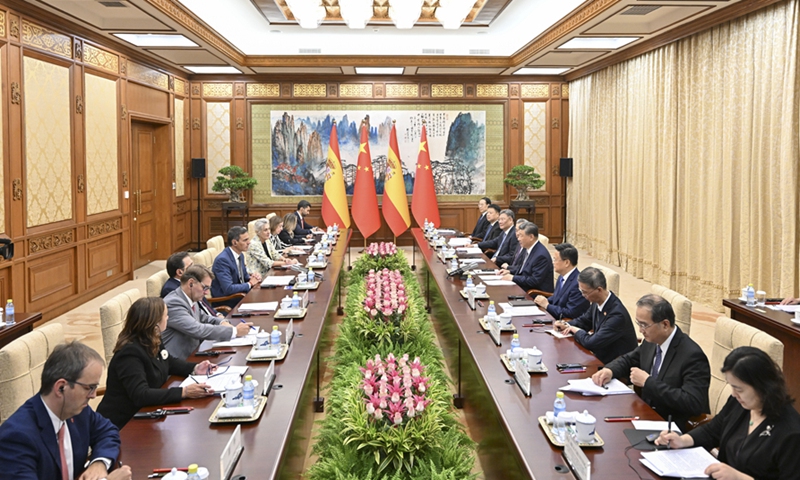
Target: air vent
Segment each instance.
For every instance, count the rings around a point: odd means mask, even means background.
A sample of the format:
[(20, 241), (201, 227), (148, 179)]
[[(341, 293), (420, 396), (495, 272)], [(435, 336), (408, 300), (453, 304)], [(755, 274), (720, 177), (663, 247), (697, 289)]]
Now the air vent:
[(321, 49), (317, 48), (300, 48), (299, 51), (300, 54), (321, 54)]
[(662, 6), (654, 5), (639, 5), (637, 6), (633, 6), (620, 14), (623, 15), (628, 15), (643, 16), (648, 14), (660, 8)]
[(441, 55), (445, 54), (444, 49), (422, 49), (422, 53), (424, 54), (435, 55)]
[(490, 50), (488, 49), (470, 49), (469, 52), (470, 55), (488, 55), (490, 54)]
[(106, 7), (113, 8), (125, 8), (128, 6), (123, 3), (119, 1), (99, 1), (100, 4)]

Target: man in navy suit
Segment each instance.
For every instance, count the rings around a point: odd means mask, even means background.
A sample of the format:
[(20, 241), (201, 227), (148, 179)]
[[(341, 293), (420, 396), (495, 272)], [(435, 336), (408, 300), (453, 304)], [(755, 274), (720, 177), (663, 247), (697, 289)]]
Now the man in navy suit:
[[(193, 260), (188, 252), (182, 251), (174, 254), (169, 257), (166, 264), (167, 272), (170, 278), (165, 283), (160, 293), (160, 297), (163, 299), (170, 293), (179, 287), (181, 283), (181, 278), (183, 274), (189, 267), (193, 266)], [(224, 316), (215, 310), (204, 296), (197, 304), (210, 316), (224, 318)]]
[(506, 269), (500, 270), (499, 274), (503, 276), (503, 280), (513, 281), (523, 289), (528, 290), (535, 289), (547, 292), (553, 292), (554, 288), (553, 281), (553, 261), (546, 247), (538, 241), (538, 227), (529, 221), (519, 233), (518, 238), (521, 249), (513, 263)]
[[(43, 366), (40, 392), (28, 400), (0, 426), (0, 474), (3, 478), (31, 480), (61, 480), (77, 478), (81, 480), (118, 479), (131, 479), (130, 467), (125, 466), (109, 474), (119, 454), (120, 440), (118, 429), (109, 420), (93, 411), (88, 405), (89, 400), (96, 397), (96, 392), (104, 367), (104, 360), (93, 349), (77, 342), (58, 345)], [(88, 459), (89, 465), (83, 468)]]
[(302, 238), (304, 237), (309, 238), (313, 238), (313, 233), (320, 233), (323, 231), (305, 221), (305, 217), (309, 216), (311, 209), (311, 204), (306, 200), (302, 200), (298, 203), (295, 215), (297, 218), (297, 223), (293, 232), (294, 232), (295, 237)]
[(573, 334), (579, 344), (592, 351), (597, 358), (605, 365), (618, 357), (634, 350), (638, 344), (637, 338), (628, 311), (614, 293), (607, 290), (605, 275), (599, 270), (592, 267), (586, 267), (578, 276), (578, 285), (583, 296), (592, 304), (584, 314), (568, 322), (558, 321), (554, 323), (554, 328), (564, 334)]
[(478, 202), (478, 208), (480, 215), (478, 219), (471, 235), (469, 235), (473, 238), (478, 238), (483, 239), (489, 223), (486, 219), (487, 208), (491, 203), (491, 199), (487, 197), (482, 197)]
[[(262, 279), (259, 273), (248, 274), (245, 264), (244, 253), (248, 250), (250, 241), (249, 235), (246, 229), (240, 226), (235, 226), (230, 229), (227, 236), (229, 246), (222, 251), (215, 259), (212, 269), (215, 276), (212, 282), (211, 289), (213, 297), (223, 297), (239, 293), (247, 293), (253, 288), (259, 286)], [(237, 298), (224, 303), (234, 308), (238, 302)]]
[(490, 204), (487, 208), (485, 217), (488, 222), (488, 226), (485, 232), (481, 242), (480, 242), (471, 246), (478, 246), (483, 251), (490, 247), (486, 246), (499, 235), (502, 231), (499, 221), (499, 217), (502, 209), (496, 204)]
[(556, 254), (553, 258), (554, 269), (559, 275), (556, 284), (554, 293), (549, 299), (542, 295), (537, 295), (534, 301), (540, 308), (544, 309), (557, 320), (578, 318), (588, 309), (589, 303), (583, 296), (578, 287), (578, 277), (580, 273), (576, 266), (578, 262), (578, 250), (569, 243), (555, 244)]
[(497, 265), (502, 265), (505, 263), (511, 263), (518, 247), (518, 242), (516, 232), (514, 225), (514, 213), (510, 210), (506, 209), (501, 211), (498, 221), (500, 229), (499, 234), (490, 240), (481, 242), (477, 245), (485, 251), (492, 249), (494, 252), (491, 259)]

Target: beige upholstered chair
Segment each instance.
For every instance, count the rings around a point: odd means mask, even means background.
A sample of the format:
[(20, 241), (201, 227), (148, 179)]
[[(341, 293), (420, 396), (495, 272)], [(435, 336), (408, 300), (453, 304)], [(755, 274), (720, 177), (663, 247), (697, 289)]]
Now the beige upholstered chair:
[(216, 250), (217, 254), (222, 251), (225, 247), (225, 241), (221, 235), (216, 235), (218, 236), (213, 237), (207, 241), (207, 248)]
[(602, 272), (606, 278), (607, 288), (617, 296), (619, 296), (620, 284), (620, 275), (615, 271), (609, 268), (593, 262), (590, 266), (596, 268)]
[(248, 221), (247, 229), (249, 236), (251, 240), (256, 237), (254, 236), (256, 235), (255, 228), (255, 222), (259, 220), (260, 219), (256, 219), (249, 222)]
[(146, 281), (146, 293), (147, 297), (160, 297), (161, 291), (165, 283), (169, 280), (169, 276), (165, 269), (149, 277)]
[(540, 243), (542, 243), (545, 247), (549, 246), (550, 242), (548, 237), (540, 233), (538, 239)]
[(692, 303), (688, 298), (666, 287), (656, 284), (652, 284), (651, 291), (655, 294), (660, 296), (667, 300), (672, 305), (676, 318), (676, 323), (685, 334), (689, 335), (691, 325)]
[(210, 268), (214, 265), (213, 264), (214, 256), (211, 249), (206, 249), (202, 251), (196, 253), (192, 256), (194, 264), (203, 265)]
[(26, 401), (40, 390), (41, 382), (41, 373), (46, 360), (58, 344), (64, 343), (63, 325), (56, 322), (51, 322), (30, 332), (4, 346), (0, 351), (0, 423), (4, 422), (12, 414)]
[(100, 313), (101, 327), (104, 349), (104, 356), (107, 366), (113, 356), (113, 351), (124, 322), (128, 311), (132, 304), (142, 296), (138, 289), (132, 289), (115, 296), (103, 304), (100, 308)]

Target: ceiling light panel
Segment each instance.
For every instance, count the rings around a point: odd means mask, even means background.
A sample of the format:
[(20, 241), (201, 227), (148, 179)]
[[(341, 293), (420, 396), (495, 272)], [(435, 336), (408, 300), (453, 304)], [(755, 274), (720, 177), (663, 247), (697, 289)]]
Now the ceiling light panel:
[(197, 74), (241, 74), (242, 72), (238, 69), (234, 67), (230, 66), (185, 66), (183, 67)]
[(197, 44), (181, 34), (142, 34), (120, 33), (115, 33), (113, 35), (138, 47), (198, 47)]
[(513, 73), (516, 75), (559, 75), (569, 70), (569, 67), (565, 68), (561, 67), (528, 67), (526, 68), (522, 68)]
[(384, 75), (384, 74), (391, 75), (401, 75), (404, 71), (404, 67), (355, 67), (356, 74), (369, 75), (369, 74)]
[(575, 37), (557, 48), (561, 50), (572, 50), (595, 49), (612, 50), (620, 48), (642, 38), (640, 37)]

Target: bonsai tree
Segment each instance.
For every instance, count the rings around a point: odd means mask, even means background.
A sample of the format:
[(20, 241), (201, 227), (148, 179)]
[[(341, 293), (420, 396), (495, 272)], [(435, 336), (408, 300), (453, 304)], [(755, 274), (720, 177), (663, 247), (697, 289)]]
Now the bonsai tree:
[(253, 178), (241, 168), (237, 166), (226, 166), (219, 170), (219, 174), (211, 189), (215, 192), (228, 192), (231, 202), (243, 202), (242, 192), (252, 189), (257, 184), (257, 180)]
[(537, 172), (536, 174), (534, 167), (526, 165), (518, 165), (511, 169), (507, 174), (503, 182), (516, 188), (518, 192), (516, 200), (528, 200), (527, 189), (538, 189), (544, 186), (545, 182)]

